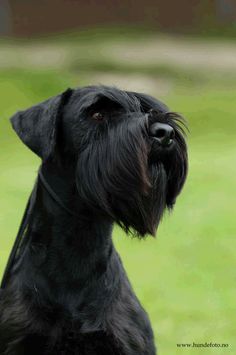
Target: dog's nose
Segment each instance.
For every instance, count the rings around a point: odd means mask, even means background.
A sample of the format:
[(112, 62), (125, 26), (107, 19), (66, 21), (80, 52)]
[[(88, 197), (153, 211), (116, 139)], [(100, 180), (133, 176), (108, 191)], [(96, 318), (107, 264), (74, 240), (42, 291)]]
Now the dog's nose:
[(149, 134), (163, 147), (167, 147), (171, 145), (172, 145), (175, 134), (174, 130), (170, 125), (163, 123), (156, 122), (156, 123), (151, 124), (151, 125), (149, 128)]

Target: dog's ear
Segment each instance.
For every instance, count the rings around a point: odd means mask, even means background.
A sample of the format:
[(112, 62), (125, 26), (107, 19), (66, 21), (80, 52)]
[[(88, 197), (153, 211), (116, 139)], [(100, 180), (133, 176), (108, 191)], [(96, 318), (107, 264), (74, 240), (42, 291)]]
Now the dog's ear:
[(16, 132), (25, 145), (27, 146), (35, 153), (44, 160), (45, 160), (52, 156), (56, 146), (58, 124), (64, 107), (68, 101), (73, 91), (72, 89), (67, 89), (64, 93), (60, 94), (28, 109), (17, 113), (10, 119), (13, 127)]

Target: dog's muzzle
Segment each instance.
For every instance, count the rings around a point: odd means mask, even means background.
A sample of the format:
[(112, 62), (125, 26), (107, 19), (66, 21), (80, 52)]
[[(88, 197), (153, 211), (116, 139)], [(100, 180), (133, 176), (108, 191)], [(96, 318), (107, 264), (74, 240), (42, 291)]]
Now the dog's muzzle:
[(174, 142), (175, 133), (173, 128), (168, 124), (167, 123), (157, 122), (157, 114), (155, 110), (151, 110), (148, 116), (149, 125), (148, 130), (148, 135), (154, 139), (156, 143), (163, 148), (167, 148), (172, 146)]

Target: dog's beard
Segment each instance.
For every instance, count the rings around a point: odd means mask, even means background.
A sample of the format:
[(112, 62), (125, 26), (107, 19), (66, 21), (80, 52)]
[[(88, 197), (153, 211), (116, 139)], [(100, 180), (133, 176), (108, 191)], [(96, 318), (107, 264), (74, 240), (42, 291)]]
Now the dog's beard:
[(145, 125), (145, 120), (141, 120), (137, 122), (131, 120), (111, 128), (106, 136), (92, 142), (79, 156), (77, 166), (76, 179), (78, 192), (83, 201), (86, 205), (98, 211), (98, 209), (110, 217), (126, 231), (136, 236), (143, 236), (147, 234), (155, 235), (156, 230), (166, 206), (171, 206), (180, 184), (180, 174), (177, 162), (179, 153), (176, 148), (175, 157), (176, 167), (172, 171), (170, 167), (157, 160), (150, 164), (149, 157), (151, 148)]

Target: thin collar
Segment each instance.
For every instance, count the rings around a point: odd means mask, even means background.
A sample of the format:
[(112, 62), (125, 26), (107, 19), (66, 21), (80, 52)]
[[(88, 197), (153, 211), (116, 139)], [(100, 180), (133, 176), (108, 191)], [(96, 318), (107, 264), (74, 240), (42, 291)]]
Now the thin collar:
[(78, 218), (78, 215), (76, 214), (64, 204), (52, 188), (48, 183), (43, 175), (41, 168), (40, 167), (39, 173), (39, 177), (40, 181), (45, 189), (54, 201), (63, 209), (69, 214), (73, 216), (77, 216)]

